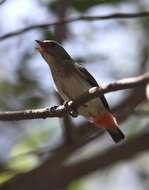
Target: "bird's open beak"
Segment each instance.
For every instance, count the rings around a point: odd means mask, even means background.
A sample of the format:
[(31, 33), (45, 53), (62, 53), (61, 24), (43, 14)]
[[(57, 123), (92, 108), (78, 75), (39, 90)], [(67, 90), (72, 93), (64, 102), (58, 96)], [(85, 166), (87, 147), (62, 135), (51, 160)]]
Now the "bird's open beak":
[(41, 41), (37, 40), (34, 40), (38, 43), (38, 47), (37, 45), (36, 50), (40, 52), (41, 53), (43, 53), (45, 50), (45, 43)]

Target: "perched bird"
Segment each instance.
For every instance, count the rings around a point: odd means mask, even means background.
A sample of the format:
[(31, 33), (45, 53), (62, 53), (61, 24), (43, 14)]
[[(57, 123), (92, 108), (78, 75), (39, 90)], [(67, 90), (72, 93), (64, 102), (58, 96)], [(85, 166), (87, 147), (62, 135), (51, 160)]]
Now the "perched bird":
[[(54, 82), (58, 92), (64, 101), (70, 100), (74, 100), (77, 97), (81, 95), (92, 87), (96, 87), (99, 86), (98, 84), (91, 74), (82, 66), (76, 63), (61, 45), (55, 41), (50, 40), (46, 40), (42, 41), (36, 40), (38, 44), (37, 49), (48, 64), (51, 70)], [(97, 127), (101, 127), (106, 129), (109, 133), (114, 141), (118, 142), (124, 139), (124, 135), (118, 127), (118, 124), (115, 117), (114, 117), (110, 111), (109, 105), (108, 104), (104, 96), (105, 95), (100, 95), (100, 96), (96, 98), (91, 100), (83, 105), (77, 110), (79, 115), (80, 115), (84, 116), (87, 120), (94, 123)]]

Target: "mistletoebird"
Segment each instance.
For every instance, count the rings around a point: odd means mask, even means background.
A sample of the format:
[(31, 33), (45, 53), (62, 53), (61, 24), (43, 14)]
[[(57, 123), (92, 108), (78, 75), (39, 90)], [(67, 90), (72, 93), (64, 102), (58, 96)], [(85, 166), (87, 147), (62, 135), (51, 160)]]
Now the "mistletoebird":
[[(98, 84), (91, 74), (82, 66), (76, 63), (61, 45), (55, 41), (50, 40), (46, 40), (42, 41), (36, 40), (36, 41), (38, 45), (36, 49), (38, 50), (44, 59), (48, 64), (51, 70), (51, 71), (55, 85), (59, 94), (62, 98), (65, 101), (69, 100), (73, 100), (87, 91), (91, 88), (94, 87), (98, 87), (99, 85)], [(88, 121), (92, 122), (98, 127), (105, 128), (111, 136), (114, 141), (118, 142), (124, 139), (124, 135), (120, 129), (118, 128), (118, 124), (115, 117), (113, 116), (111, 112), (108, 104), (104, 96), (105, 95), (99, 95), (99, 97), (97, 97), (89, 101), (83, 105), (79, 108), (78, 109), (78, 114), (84, 116)]]

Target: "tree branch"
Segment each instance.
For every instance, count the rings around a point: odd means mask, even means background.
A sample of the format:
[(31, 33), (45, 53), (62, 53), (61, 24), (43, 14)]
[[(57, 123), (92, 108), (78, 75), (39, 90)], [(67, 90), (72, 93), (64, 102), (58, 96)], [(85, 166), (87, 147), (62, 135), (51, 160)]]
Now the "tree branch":
[(19, 29), (5, 34), (1, 36), (0, 37), (0, 41), (1, 41), (8, 38), (25, 33), (26, 32), (37, 29), (43, 29), (48, 28), (52, 26), (58, 25), (62, 25), (79, 21), (94, 21), (101, 20), (118, 19), (130, 19), (134, 18), (147, 17), (149, 16), (149, 12), (141, 12), (139, 13), (114, 13), (105, 15), (93, 16), (81, 16), (72, 18), (57, 20), (59, 21), (49, 22), (45, 23), (35, 24)]
[(6, 183), (2, 184), (1, 189), (5, 190), (22, 189), (20, 190), (33, 189), (40, 190), (42, 189), (47, 190), (51, 189), (64, 187), (71, 183), (74, 180), (78, 179), (87, 175), (92, 172), (96, 171), (100, 169), (105, 169), (110, 166), (126, 160), (131, 159), (143, 152), (148, 150), (149, 144), (149, 131), (138, 135), (134, 138), (127, 141), (117, 146), (108, 149), (103, 152), (99, 152), (94, 156), (85, 160), (66, 166), (62, 165), (55, 166), (53, 162), (57, 159), (62, 160), (66, 160), (62, 158), (67, 158), (72, 152), (73, 146), (67, 146), (60, 151), (56, 158), (54, 157), (52, 164), (50, 159), (45, 163), (39, 167), (25, 174), (16, 177)]
[(6, 121), (32, 119), (44, 119), (50, 117), (63, 117), (67, 115), (68, 115), (69, 109), (77, 109), (82, 105), (89, 101), (90, 100), (95, 98), (102, 94), (116, 91), (121, 90), (132, 88), (136, 88), (142, 86), (146, 86), (149, 82), (149, 72), (146, 73), (137, 77), (134, 77), (121, 80), (99, 87), (94, 87), (90, 89), (86, 92), (74, 100), (67, 108), (63, 105), (61, 105), (55, 108), (51, 107), (52, 108), (47, 108), (30, 110), (18, 111), (14, 111), (0, 112), (0, 120), (2, 121)]
[(126, 160), (134, 158), (134, 157), (143, 152), (148, 150), (149, 144), (149, 132), (144, 132), (136, 137), (127, 141), (126, 141), (118, 146), (115, 146), (101, 153), (102, 152), (97, 153), (96, 156), (87, 159), (71, 165), (69, 166), (65, 166), (60, 169), (62, 170), (58, 172), (60, 176), (59, 177), (58, 181), (64, 185), (65, 183), (69, 182), (69, 183), (74, 180), (78, 179), (87, 175), (100, 169), (104, 169), (114, 164), (116, 164), (120, 162), (121, 161), (126, 161)]
[(132, 88), (134, 88), (142, 86), (146, 86), (149, 82), (149, 72), (146, 73), (137, 77), (133, 77), (125, 79), (120, 80), (116, 82), (115, 82), (105, 85), (98, 87), (94, 87), (90, 89), (86, 92), (77, 98), (75, 100), (72, 104), (71, 106), (75, 108), (79, 108), (81, 104), (82, 105), (90, 100), (95, 98), (100, 95), (103, 94), (116, 91), (121, 90)]
[(50, 117), (64, 117), (66, 114), (66, 110), (64, 106), (62, 105), (63, 106), (58, 106), (56, 109), (52, 107), (50, 109), (50, 107), (39, 109), (26, 110), (18, 111), (12, 111), (0, 112), (0, 120), (3, 121), (14, 121), (12, 120), (16, 121), (21, 120), (38, 119), (44, 119)]

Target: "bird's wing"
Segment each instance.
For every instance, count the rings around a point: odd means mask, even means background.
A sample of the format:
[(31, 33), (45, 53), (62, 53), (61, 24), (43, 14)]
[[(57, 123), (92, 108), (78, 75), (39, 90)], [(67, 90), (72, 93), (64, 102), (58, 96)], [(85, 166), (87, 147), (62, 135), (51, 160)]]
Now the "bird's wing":
[[(82, 66), (76, 63), (75, 62), (75, 66), (76, 68), (84, 79), (88, 81), (89, 84), (93, 87), (97, 86), (100, 87), (96, 81), (93, 77), (87, 70), (88, 69), (86, 69)], [(100, 99), (102, 100), (103, 104), (107, 110), (108, 109), (110, 112), (110, 108), (107, 101), (104, 96), (105, 95), (100, 95)]]

